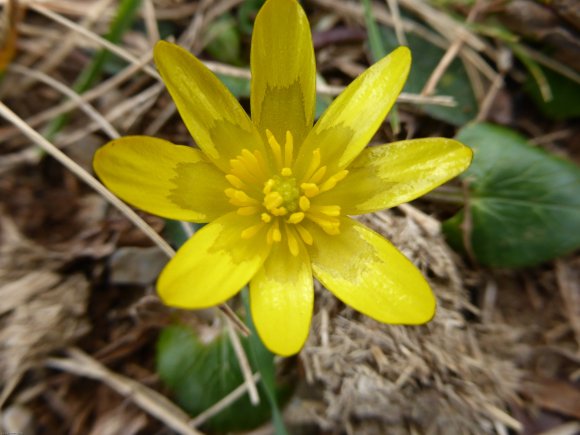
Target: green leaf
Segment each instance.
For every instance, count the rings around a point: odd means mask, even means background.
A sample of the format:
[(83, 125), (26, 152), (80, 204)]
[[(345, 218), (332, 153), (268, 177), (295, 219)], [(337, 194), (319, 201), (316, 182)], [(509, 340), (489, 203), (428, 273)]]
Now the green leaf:
[(225, 63), (237, 65), (241, 65), (241, 38), (238, 29), (236, 20), (229, 14), (224, 14), (211, 23), (205, 35), (206, 44), (205, 49), (216, 59)]
[(461, 177), (469, 184), (468, 214), (464, 210), (444, 223), (443, 229), (451, 244), (458, 248), (463, 248), (461, 227), (466, 215), (470, 217), (466, 226), (469, 230), (472, 253), (481, 264), (494, 267), (517, 267), (532, 266), (565, 254), (580, 247), (580, 169), (572, 163), (553, 156), (540, 149), (530, 146), (524, 137), (511, 129), (484, 123), (467, 126), (460, 131), (456, 138), (474, 149), (474, 159), (472, 165)]
[(265, 0), (245, 0), (238, 8), (238, 15), (239, 27), (242, 33), (248, 36), (252, 34), (254, 20), (259, 10), (264, 4)]
[(219, 79), (224, 83), (232, 94), (238, 99), (243, 98), (249, 98), (251, 85), (250, 84), (250, 80), (242, 77), (237, 77), (227, 76), (222, 74), (218, 74)]
[[(192, 416), (198, 415), (220, 400), (244, 382), (234, 350), (226, 333), (220, 335), (209, 343), (202, 343), (189, 328), (182, 326), (172, 326), (164, 329), (157, 343), (157, 370), (161, 379), (173, 392), (176, 402)], [(270, 406), (266, 398), (267, 394), (259, 383), (258, 388), (261, 399), (259, 406), (253, 406), (246, 394), (209, 420), (204, 426), (207, 430), (222, 432), (249, 430), (262, 424), (270, 418)], [(247, 340), (242, 339), (243, 347), (248, 350)]]

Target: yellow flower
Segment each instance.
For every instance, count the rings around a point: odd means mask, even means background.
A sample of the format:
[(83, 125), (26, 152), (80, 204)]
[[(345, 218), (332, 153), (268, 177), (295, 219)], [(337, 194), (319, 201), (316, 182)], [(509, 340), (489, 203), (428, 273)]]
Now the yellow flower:
[(308, 19), (296, 0), (267, 0), (256, 18), (251, 49), (251, 119), (219, 80), (195, 57), (176, 45), (159, 41), (154, 52), (155, 62), (185, 124), (200, 149), (172, 144), (165, 140), (142, 136), (125, 137), (112, 141), (98, 151), (93, 162), (96, 173), (113, 192), (136, 207), (167, 218), (195, 222), (210, 222), (185, 243), (162, 272), (157, 284), (160, 297), (168, 305), (190, 309), (213, 307), (232, 297), (249, 282), (252, 315), (260, 337), (268, 348), (281, 356), (298, 353), (308, 336), (313, 308), (313, 275), (344, 303), (380, 322), (400, 324), (422, 324), (433, 318), (436, 300), (423, 276), (407, 258), (382, 237), (349, 217), (388, 208), (414, 199), (459, 174), (469, 166), (472, 155), (470, 149), (454, 140), (440, 138), (418, 139), (365, 148), (385, 118), (405, 83), (410, 67), (411, 56), (407, 47), (400, 47), (365, 71), (334, 101), (314, 126), (315, 92), (315, 61)]

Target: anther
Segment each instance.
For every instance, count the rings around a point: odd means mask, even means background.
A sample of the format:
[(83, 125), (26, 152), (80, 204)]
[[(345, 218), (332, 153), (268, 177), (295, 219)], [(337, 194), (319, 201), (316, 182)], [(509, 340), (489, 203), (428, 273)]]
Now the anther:
[(313, 238), (310, 232), (305, 228), (301, 225), (297, 225), (296, 228), (300, 236), (304, 242), (308, 245), (312, 245), (313, 243)]
[(289, 167), (292, 163), (293, 157), (293, 137), (290, 131), (286, 131), (286, 140), (284, 152), (285, 152), (285, 166)]
[(244, 206), (246, 207), (241, 207), (237, 209), (237, 214), (244, 216), (248, 216), (253, 215), (259, 212), (260, 208), (253, 206)]
[(320, 165), (321, 161), (321, 155), (320, 148), (318, 148), (313, 151), (313, 154), (312, 159), (308, 168), (304, 176), (304, 179), (307, 180), (311, 178), (314, 173)]
[(296, 257), (300, 253), (298, 241), (292, 230), (288, 227), (286, 233), (287, 234), (288, 242), (288, 246), (291, 254)]
[(320, 190), (316, 184), (312, 183), (302, 183), (300, 186), (304, 193), (307, 197), (311, 198), (317, 195), (320, 191)]
[(238, 189), (242, 189), (246, 187), (246, 186), (242, 181), (241, 179), (236, 176), (231, 174), (227, 174), (226, 177), (229, 183)]
[(284, 200), (280, 193), (278, 192), (271, 192), (266, 195), (265, 195), (263, 203), (267, 210), (272, 210), (278, 207), (282, 204)]
[(304, 219), (305, 215), (303, 212), (295, 212), (297, 213), (292, 213), (286, 222), (292, 224), (297, 224), (301, 222)]
[(322, 184), (320, 188), (320, 192), (325, 192), (335, 187), (338, 182), (342, 180), (348, 175), (349, 171), (347, 170), (342, 170), (330, 177)]
[(318, 206), (313, 206), (311, 209), (312, 212), (318, 212), (330, 217), (336, 217), (340, 216), (340, 210), (341, 210), (340, 206), (334, 205), (327, 205), (325, 206), (322, 205)]
[(243, 230), (241, 234), (242, 239), (249, 239), (255, 236), (260, 230), (264, 225), (264, 223), (259, 223)]
[(314, 183), (319, 183), (322, 179), (326, 173), (327, 169), (327, 166), (322, 166), (310, 177), (309, 182)]
[(266, 134), (268, 142), (276, 160), (278, 167), (282, 167), (283, 166), (282, 159), (282, 151), (280, 145), (270, 130), (266, 129)]

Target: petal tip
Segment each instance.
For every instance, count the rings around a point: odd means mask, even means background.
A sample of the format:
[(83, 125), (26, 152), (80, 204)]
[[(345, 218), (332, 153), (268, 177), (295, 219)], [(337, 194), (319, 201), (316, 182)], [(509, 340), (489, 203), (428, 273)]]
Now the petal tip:
[(265, 347), (271, 352), (282, 357), (290, 357), (295, 355), (299, 353), (303, 347), (306, 341), (307, 336), (302, 339), (298, 340), (292, 340), (292, 342), (283, 342), (277, 339), (268, 338), (267, 336), (263, 336), (258, 333)]
[(393, 56), (396, 60), (398, 62), (404, 66), (407, 71), (409, 71), (412, 60), (412, 54), (410, 48), (406, 46), (399, 46), (388, 56)]
[(157, 57), (160, 53), (161, 55), (161, 51), (169, 49), (176, 44), (173, 44), (167, 41), (163, 40), (160, 40), (155, 43), (153, 50), (154, 54), (154, 57)]

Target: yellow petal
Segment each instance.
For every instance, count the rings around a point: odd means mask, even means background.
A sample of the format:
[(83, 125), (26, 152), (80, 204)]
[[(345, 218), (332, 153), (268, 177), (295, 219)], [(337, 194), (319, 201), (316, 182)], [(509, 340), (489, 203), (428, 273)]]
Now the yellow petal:
[(240, 216), (234, 212), (220, 218), (204, 227), (182, 246), (162, 272), (157, 283), (157, 289), (160, 297), (166, 305), (183, 308), (194, 309), (211, 307), (224, 302), (238, 292), (254, 275), (267, 257), (269, 249), (264, 237), (257, 236), (248, 240), (241, 239), (242, 231), (253, 224), (252, 218)]
[(329, 168), (330, 172), (342, 169), (354, 160), (374, 135), (395, 102), (406, 81), (410, 69), (411, 57), (409, 49), (405, 47), (399, 47), (387, 56), (373, 65), (350, 84), (330, 106), (318, 121), (306, 139), (300, 151), (298, 163), (299, 168), (306, 168), (314, 150), (320, 147), (322, 160)]
[(229, 160), (238, 156), (243, 148), (250, 150), (258, 149), (263, 152), (263, 143), (253, 124), (239, 103), (215, 75), (206, 68), (197, 58), (181, 47), (161, 40), (155, 45), (154, 56), (156, 65), (166, 86), (174, 101), (180, 114), (190, 133), (204, 153), (223, 170), (229, 170)]
[(190, 147), (175, 145), (167, 141), (147, 136), (128, 136), (111, 141), (96, 152), (93, 163), (95, 171), (107, 187), (123, 200), (149, 213), (172, 219), (199, 222), (207, 222), (233, 210), (223, 191), (230, 186), (223, 173), (207, 160), (200, 151)]
[(426, 281), (418, 269), (386, 239), (362, 225), (348, 218), (342, 218), (341, 223), (341, 233), (332, 237), (313, 226), (315, 244), (311, 250), (312, 267), (316, 278), (342, 301), (356, 310), (380, 322), (399, 324), (419, 324), (427, 322), (433, 317), (435, 309), (435, 298)]
[(312, 272), (309, 258), (302, 244), (299, 255), (295, 256), (291, 255), (287, 247), (276, 243), (270, 255), (260, 270), (252, 280), (250, 287), (250, 297), (252, 316), (259, 335), (266, 347), (274, 353), (285, 356), (297, 353), (303, 346), (308, 336), (312, 315), (314, 294)]
[(330, 191), (319, 196), (318, 201), (323, 204), (334, 204), (339, 205), (343, 214), (364, 214), (391, 207), (413, 200), (460, 174), (470, 165), (473, 153), (471, 149), (452, 139), (438, 138), (419, 139), (403, 141), (367, 148), (361, 154), (348, 168), (349, 176)]
[(308, 20), (303, 10), (296, 0), (268, 0), (258, 13), (253, 30), (251, 52), (252, 87), (251, 92), (251, 107), (252, 119), (262, 133), (268, 128), (282, 144), (287, 130), (294, 136), (295, 143), (299, 146), (312, 126), (315, 106), (315, 80), (316, 70), (314, 53)]

